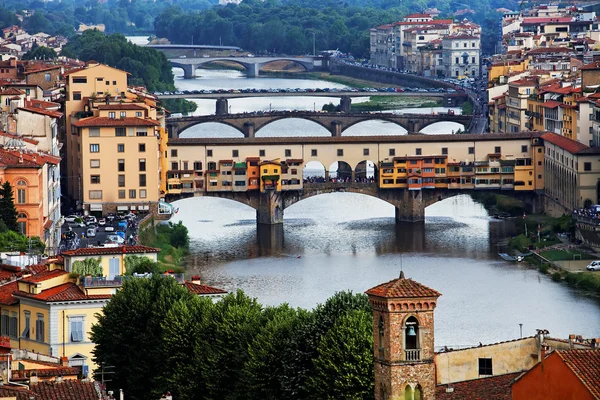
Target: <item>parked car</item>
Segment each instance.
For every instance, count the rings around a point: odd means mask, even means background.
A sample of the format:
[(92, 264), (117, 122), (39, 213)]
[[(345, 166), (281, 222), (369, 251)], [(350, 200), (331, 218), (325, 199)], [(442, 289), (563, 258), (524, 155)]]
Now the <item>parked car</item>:
[(98, 221), (98, 225), (101, 226), (105, 226), (106, 224), (106, 219), (104, 218), (100, 218)]
[(113, 232), (115, 231), (115, 227), (111, 225), (108, 225), (104, 226), (104, 231), (107, 232)]
[(107, 238), (107, 242), (113, 242), (119, 244), (124, 244), (125, 241), (124, 238), (118, 235), (108, 235)]
[(88, 228), (86, 231), (86, 237), (91, 238), (96, 237), (96, 228)]
[(97, 224), (97, 220), (96, 217), (92, 216), (89, 216), (85, 218), (85, 222), (87, 226), (88, 225)]
[(81, 218), (80, 216), (73, 214), (71, 215), (67, 215), (69, 216), (64, 217), (64, 221), (68, 223), (72, 223), (76, 221), (77, 219)]
[(600, 271), (600, 261), (592, 261), (586, 268), (587, 270), (592, 271)]

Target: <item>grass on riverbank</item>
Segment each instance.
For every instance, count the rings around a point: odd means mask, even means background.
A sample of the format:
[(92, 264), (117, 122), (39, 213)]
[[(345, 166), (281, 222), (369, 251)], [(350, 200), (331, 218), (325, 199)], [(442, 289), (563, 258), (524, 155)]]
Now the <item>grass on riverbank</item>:
[(171, 270), (177, 273), (185, 272), (182, 266), (184, 258), (188, 253), (188, 246), (174, 246), (177, 229), (170, 224), (161, 224), (154, 227), (151, 226), (139, 233), (139, 240), (141, 244), (161, 249), (158, 255), (158, 265), (162, 273)]
[(584, 260), (591, 260), (597, 258), (593, 256), (584, 252), (579, 251), (575, 250), (547, 250), (545, 251), (541, 251), (540, 255), (547, 259), (551, 261), (564, 261), (581, 259)]
[(587, 272), (573, 273), (565, 271), (557, 272), (552, 273), (552, 279), (558, 282), (563, 281), (573, 288), (590, 292), (600, 296), (600, 274), (597, 272)]
[(369, 111), (374, 111), (391, 110), (401, 108), (418, 107), (422, 108), (431, 107), (438, 107), (442, 106), (442, 101), (432, 97), (414, 97), (392, 96), (371, 96), (368, 102), (355, 103), (351, 105), (351, 110), (360, 112)]

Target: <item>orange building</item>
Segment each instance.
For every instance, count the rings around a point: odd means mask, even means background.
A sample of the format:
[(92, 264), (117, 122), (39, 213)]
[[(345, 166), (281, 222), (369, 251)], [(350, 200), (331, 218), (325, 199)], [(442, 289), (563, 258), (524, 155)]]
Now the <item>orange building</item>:
[(565, 400), (569, 399), (578, 400), (595, 400), (600, 399), (600, 350), (590, 350), (573, 349), (569, 350), (556, 350), (522, 376), (516, 380), (512, 387), (512, 400)]
[[(50, 228), (52, 222), (49, 217), (53, 206), (57, 199), (49, 199), (47, 194), (57, 178), (50, 170), (50, 166), (57, 166), (60, 162), (60, 158), (39, 152), (12, 150), (0, 148), (0, 182), (9, 181), (13, 189), (15, 207), (18, 214), (18, 224), (20, 232), (28, 236), (37, 236), (45, 241), (45, 231)], [(56, 192), (51, 189), (52, 194)]]

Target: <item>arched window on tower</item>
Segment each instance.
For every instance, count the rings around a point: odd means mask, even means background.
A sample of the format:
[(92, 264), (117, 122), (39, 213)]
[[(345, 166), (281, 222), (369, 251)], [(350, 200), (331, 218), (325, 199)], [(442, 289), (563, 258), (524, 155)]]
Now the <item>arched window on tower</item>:
[(415, 389), (414, 390), (414, 400), (423, 400), (422, 389), (420, 385), (417, 385)]
[(412, 387), (409, 385), (408, 384), (405, 388), (404, 395), (404, 399), (407, 400), (414, 400), (414, 393)]
[(419, 324), (417, 319), (413, 315), (406, 320), (405, 325), (404, 336), (405, 361), (416, 361), (420, 360), (420, 353), (419, 328)]
[(385, 341), (384, 337), (385, 331), (384, 320), (382, 316), (380, 314), (379, 323), (379, 355), (382, 359), (385, 355), (384, 350), (385, 352), (384, 344), (385, 346)]
[(23, 180), (19, 180), (16, 185), (17, 187), (17, 199), (16, 203), (19, 204), (26, 204), (27, 202), (26, 190), (27, 182)]

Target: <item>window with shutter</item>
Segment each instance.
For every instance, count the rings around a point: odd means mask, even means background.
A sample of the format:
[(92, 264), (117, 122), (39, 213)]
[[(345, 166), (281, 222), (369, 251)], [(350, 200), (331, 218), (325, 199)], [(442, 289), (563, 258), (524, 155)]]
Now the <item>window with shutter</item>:
[(83, 341), (83, 317), (71, 317), (70, 319), (71, 337), (71, 341), (74, 342), (79, 342)]
[(12, 313), (10, 320), (10, 336), (15, 338), (18, 337), (18, 328), (17, 323), (18, 321), (16, 313)]
[(8, 335), (9, 333), (9, 317), (8, 313), (6, 313), (2, 315), (1, 320), (1, 331), (2, 335)]
[(43, 342), (44, 342), (44, 329), (45, 323), (44, 325), (43, 315), (39, 314), (38, 314), (36, 322), (36, 341)]
[(109, 274), (108, 279), (112, 281), (115, 277), (120, 275), (119, 260), (120, 259), (115, 258), (109, 260)]
[(30, 314), (29, 312), (25, 312), (25, 325), (24, 329), (22, 333), (22, 337), (29, 339), (30, 335)]

